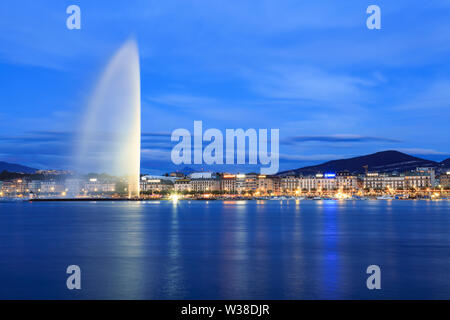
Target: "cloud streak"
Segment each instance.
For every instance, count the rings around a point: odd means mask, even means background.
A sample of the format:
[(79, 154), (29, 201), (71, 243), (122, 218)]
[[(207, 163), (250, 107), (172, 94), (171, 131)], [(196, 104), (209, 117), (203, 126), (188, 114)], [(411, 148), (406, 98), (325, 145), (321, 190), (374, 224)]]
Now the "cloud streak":
[(382, 137), (366, 136), (346, 134), (335, 134), (337, 135), (319, 136), (293, 136), (282, 140), (281, 143), (287, 145), (291, 145), (304, 142), (331, 142), (335, 143), (346, 142), (389, 142), (396, 143), (401, 142), (401, 140), (389, 138)]

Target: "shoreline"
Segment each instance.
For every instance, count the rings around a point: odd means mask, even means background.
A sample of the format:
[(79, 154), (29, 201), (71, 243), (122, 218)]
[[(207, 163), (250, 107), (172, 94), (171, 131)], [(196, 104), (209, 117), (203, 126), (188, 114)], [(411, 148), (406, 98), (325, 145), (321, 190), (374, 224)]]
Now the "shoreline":
[(185, 201), (341, 201), (391, 201), (395, 200), (402, 201), (414, 201), (418, 200), (427, 201), (446, 201), (450, 200), (446, 198), (438, 199), (421, 198), (407, 199), (379, 199), (375, 198), (351, 199), (345, 199), (323, 198), (319, 199), (307, 198), (302, 199), (290, 198), (271, 198), (267, 199), (249, 198), (219, 198), (179, 199), (175, 200), (167, 198), (159, 199), (154, 199), (136, 198), (132, 199), (124, 198), (42, 198), (40, 199), (1, 199), (0, 202), (113, 202), (117, 201), (122, 202), (134, 202), (157, 201), (166, 201), (170, 202)]

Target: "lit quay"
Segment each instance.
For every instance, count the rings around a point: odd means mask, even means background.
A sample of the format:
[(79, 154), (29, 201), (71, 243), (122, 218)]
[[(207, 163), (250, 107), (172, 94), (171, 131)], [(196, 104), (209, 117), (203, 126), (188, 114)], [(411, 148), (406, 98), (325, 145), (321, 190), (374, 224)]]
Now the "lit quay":
[[(436, 173), (434, 168), (417, 168), (411, 171), (400, 174), (389, 174), (372, 172), (356, 175), (347, 171), (318, 173), (307, 176), (273, 176), (254, 173), (242, 173), (238, 174), (205, 172), (196, 172), (189, 174), (174, 172), (159, 176), (151, 175), (141, 175), (139, 181), (140, 194), (130, 199), (137, 200), (166, 199), (170, 200), (189, 199), (195, 200), (232, 199), (316, 199), (336, 199), (340, 200), (357, 199), (428, 199), (433, 200), (448, 199), (450, 191), (450, 171)], [(76, 176), (68, 172), (51, 171), (33, 175), (5, 173), (0, 176), (0, 198), (32, 200), (53, 200), (122, 199), (128, 198), (130, 184), (127, 177), (119, 177), (102, 174), (91, 174), (83, 176)]]

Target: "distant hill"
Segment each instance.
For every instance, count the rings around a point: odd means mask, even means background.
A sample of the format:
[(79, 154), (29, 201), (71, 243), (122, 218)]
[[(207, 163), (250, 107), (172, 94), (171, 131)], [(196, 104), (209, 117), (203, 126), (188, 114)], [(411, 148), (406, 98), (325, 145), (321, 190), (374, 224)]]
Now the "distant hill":
[(441, 166), (446, 168), (450, 168), (450, 158), (449, 158), (445, 160), (444, 160), (441, 162), (440, 163)]
[(419, 158), (397, 151), (389, 150), (363, 156), (354, 157), (353, 158), (329, 161), (319, 165), (300, 168), (279, 173), (279, 175), (300, 174), (304, 175), (313, 174), (320, 172), (335, 172), (347, 170), (353, 173), (365, 173), (365, 166), (367, 166), (369, 171), (386, 172), (391, 172), (395, 171), (402, 172), (412, 170), (418, 167), (434, 167), (438, 166), (438, 163), (433, 161)]
[(34, 173), (37, 169), (21, 165), (17, 164), (9, 163), (1, 161), (0, 162), (0, 172), (4, 171), (22, 173)]
[(182, 173), (186, 175), (190, 174), (194, 172), (196, 172), (196, 170), (190, 167), (187, 166), (185, 167), (181, 170), (178, 172)]

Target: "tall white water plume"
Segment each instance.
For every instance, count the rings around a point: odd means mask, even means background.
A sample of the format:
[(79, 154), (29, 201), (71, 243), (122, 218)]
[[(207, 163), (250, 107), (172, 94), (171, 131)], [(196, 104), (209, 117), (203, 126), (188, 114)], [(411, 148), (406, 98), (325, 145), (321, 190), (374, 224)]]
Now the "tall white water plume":
[(128, 182), (128, 197), (139, 197), (141, 116), (140, 91), (140, 73), (139, 56), (136, 41), (128, 40), (116, 53), (106, 67), (101, 77), (87, 108), (80, 134), (78, 150), (76, 155), (77, 161), (76, 167), (78, 172), (83, 173), (93, 172), (100, 173), (105, 173), (116, 176), (126, 178)]

